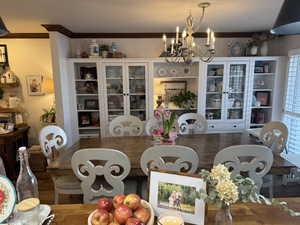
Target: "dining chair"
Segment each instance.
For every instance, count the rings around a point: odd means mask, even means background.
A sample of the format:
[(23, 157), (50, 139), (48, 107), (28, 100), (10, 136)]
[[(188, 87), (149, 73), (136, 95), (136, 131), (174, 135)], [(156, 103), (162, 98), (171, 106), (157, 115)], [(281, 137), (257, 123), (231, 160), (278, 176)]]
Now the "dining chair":
[(260, 133), (259, 139), (263, 142), (263, 144), (270, 148), (276, 153), (281, 153), (286, 147), (287, 140), (288, 136), (288, 130), (285, 124), (279, 121), (273, 121), (266, 124), (265, 124)]
[(148, 136), (152, 136), (153, 134), (153, 130), (157, 129), (162, 128), (162, 122), (156, 119), (150, 119), (146, 122), (145, 131)]
[[(82, 149), (78, 151), (73, 154), (71, 162), (73, 171), (77, 177), (81, 180), (81, 187), (83, 192), (84, 198), (84, 203), (93, 203), (97, 202), (98, 198), (102, 196), (111, 197), (115, 196), (117, 194), (123, 194), (125, 187), (123, 180), (127, 177), (130, 171), (131, 167), (130, 161), (127, 155), (117, 150), (112, 149), (96, 148), (92, 148), (88, 149)], [(105, 179), (96, 179), (101, 177)]]
[(177, 121), (179, 128), (179, 133), (182, 134), (200, 133), (204, 133), (207, 131), (208, 127), (207, 121), (204, 116), (201, 115), (196, 113), (185, 113), (179, 117)]
[(192, 148), (184, 146), (176, 145), (156, 145), (145, 150), (142, 155), (140, 160), (140, 164), (144, 174), (148, 176), (150, 169), (154, 168), (178, 172), (195, 173), (198, 167), (199, 163), (199, 159), (197, 154)]
[[(224, 149), (217, 153), (214, 160), (214, 165), (222, 164), (228, 168), (231, 173), (232, 178), (238, 175), (242, 175), (247, 174), (247, 176), (251, 178), (256, 184), (258, 193), (259, 193), (263, 184), (263, 178), (270, 170), (273, 163), (273, 154), (271, 150), (267, 147), (262, 145), (237, 145), (235, 146), (231, 146)], [(271, 179), (266, 187), (269, 186), (269, 193), (270, 197), (273, 196), (273, 180)]]
[[(52, 162), (57, 154), (57, 152), (63, 150), (67, 144), (67, 138), (66, 134), (63, 129), (58, 126), (53, 125), (49, 125), (44, 127), (40, 132), (39, 137), (40, 146), (43, 153), (47, 160), (48, 164)], [(54, 185), (55, 196), (54, 200), (55, 204), (59, 204), (59, 194), (66, 194), (70, 195), (74, 194), (82, 194), (79, 180), (74, 176), (68, 175), (57, 176), (51, 175)]]
[(0, 175), (5, 176), (6, 176), (6, 173), (4, 164), (2, 159), (0, 156)]
[(112, 136), (138, 136), (142, 135), (143, 131), (143, 122), (137, 117), (129, 115), (130, 116), (121, 116), (117, 117), (111, 121), (109, 127), (109, 131)]

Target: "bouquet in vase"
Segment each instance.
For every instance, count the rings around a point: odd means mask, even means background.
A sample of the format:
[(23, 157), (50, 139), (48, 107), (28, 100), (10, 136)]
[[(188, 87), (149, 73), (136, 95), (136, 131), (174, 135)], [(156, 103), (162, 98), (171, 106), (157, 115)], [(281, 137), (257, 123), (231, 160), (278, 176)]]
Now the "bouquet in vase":
[(158, 120), (162, 122), (162, 127), (158, 129), (154, 129), (153, 131), (153, 135), (156, 136), (157, 136), (163, 140), (163, 142), (167, 142), (174, 143), (177, 137), (177, 132), (175, 128), (174, 130), (174, 124), (176, 120), (176, 114), (173, 112), (171, 112), (163, 107), (158, 107), (154, 112), (154, 117)]

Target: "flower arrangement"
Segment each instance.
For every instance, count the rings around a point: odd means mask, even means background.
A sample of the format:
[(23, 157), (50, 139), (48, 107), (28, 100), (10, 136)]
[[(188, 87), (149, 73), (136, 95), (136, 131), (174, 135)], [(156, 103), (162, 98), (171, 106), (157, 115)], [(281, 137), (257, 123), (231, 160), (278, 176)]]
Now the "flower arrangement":
[(158, 120), (162, 121), (162, 123), (163, 127), (158, 129), (153, 130), (153, 135), (158, 136), (160, 136), (166, 140), (169, 140), (170, 142), (174, 142), (177, 137), (177, 132), (175, 131), (173, 131), (173, 127), (176, 120), (176, 115), (175, 113), (165, 109), (164, 107), (160, 106), (154, 112), (154, 117)]
[(172, 96), (170, 100), (172, 102), (178, 107), (180, 108), (184, 108), (187, 111), (191, 110), (191, 108), (195, 107), (197, 98), (197, 95), (190, 91), (186, 91), (188, 92), (181, 92), (177, 95)]
[[(278, 206), (283, 210), (287, 212), (292, 216), (300, 216), (300, 213), (294, 211), (288, 207), (286, 202), (282, 202), (274, 199), (270, 200), (261, 195), (257, 193), (257, 188), (253, 180), (239, 175), (231, 179), (231, 174), (227, 168), (223, 165), (220, 164), (214, 167), (213, 167), (211, 171), (203, 170), (200, 173), (207, 185), (207, 191), (201, 189), (198, 193), (198, 197), (204, 201), (209, 204), (213, 204), (218, 206), (222, 209), (227, 209), (227, 215), (228, 213), (228, 208), (233, 204), (239, 201), (245, 203), (249, 202), (269, 205)], [(217, 222), (218, 213), (216, 216), (216, 224), (232, 224), (227, 222), (219, 223)], [(224, 221), (224, 215), (226, 216), (225, 212), (221, 217)], [(232, 219), (230, 214), (229, 219), (233, 220)]]

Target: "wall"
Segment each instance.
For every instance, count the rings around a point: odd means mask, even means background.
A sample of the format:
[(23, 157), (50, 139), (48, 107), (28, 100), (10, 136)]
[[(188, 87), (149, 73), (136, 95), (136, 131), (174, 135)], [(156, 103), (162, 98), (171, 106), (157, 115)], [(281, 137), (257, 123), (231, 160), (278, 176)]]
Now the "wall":
[(300, 35), (291, 35), (287, 36), (284, 36), (271, 41), (270, 42), (269, 44), (270, 54), (275, 55), (280, 55), (287, 56), (289, 50), (300, 48)]
[(8, 48), (9, 63), (11, 68), (16, 74), (20, 80), (21, 86), (18, 91), (21, 96), (22, 100), (21, 106), (24, 112), (24, 118), (30, 127), (29, 140), (31, 144), (37, 144), (39, 131), (41, 127), (40, 121), (40, 117), (43, 112), (42, 108), (48, 109), (53, 102), (54, 96), (49, 94), (42, 96), (28, 96), (27, 88), (26, 83), (26, 75), (35, 75), (40, 74), (44, 76), (44, 78), (52, 78), (52, 68), (50, 48), (49, 39), (0, 39), (0, 44), (6, 44)]
[[(163, 44), (162, 39), (153, 38), (153, 39), (146, 38), (136, 39), (128, 38), (130, 39), (96, 39), (99, 44), (106, 44), (111, 45), (112, 42), (115, 42), (117, 45), (119, 50), (127, 55), (127, 57), (133, 57), (131, 58), (137, 57), (141, 58), (152, 57), (159, 57), (159, 56), (163, 49)], [(216, 56), (228, 56), (228, 43), (232, 42), (233, 43), (237, 41), (242, 43), (246, 43), (250, 38), (216, 38)], [(88, 46), (91, 40), (92, 39), (71, 39), (70, 44), (71, 42), (71, 53), (73, 57), (76, 55), (76, 50), (79, 49), (82, 51), (88, 51)], [(195, 43), (205, 44), (206, 39), (202, 38), (197, 38)]]

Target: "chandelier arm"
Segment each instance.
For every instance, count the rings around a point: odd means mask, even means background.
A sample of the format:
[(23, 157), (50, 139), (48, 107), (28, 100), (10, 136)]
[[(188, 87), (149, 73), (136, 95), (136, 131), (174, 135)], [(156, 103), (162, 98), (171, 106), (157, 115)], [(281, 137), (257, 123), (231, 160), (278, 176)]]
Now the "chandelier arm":
[(205, 15), (205, 9), (207, 8), (203, 7), (202, 8), (202, 14), (199, 20), (199, 23), (196, 25), (195, 30), (196, 32), (200, 30), (201, 25)]

